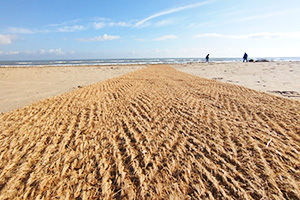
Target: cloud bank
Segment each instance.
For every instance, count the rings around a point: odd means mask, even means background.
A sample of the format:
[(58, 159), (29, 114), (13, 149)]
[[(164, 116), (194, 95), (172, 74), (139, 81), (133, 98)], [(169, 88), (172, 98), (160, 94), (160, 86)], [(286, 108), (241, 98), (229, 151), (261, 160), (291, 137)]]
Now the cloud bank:
[(246, 17), (234, 20), (233, 22), (240, 22), (254, 20), (259, 20), (267, 18), (271, 18), (277, 16), (289, 14), (295, 12), (300, 12), (300, 9), (298, 8), (293, 8), (295, 9), (284, 10), (268, 13), (263, 14), (259, 15), (253, 15)]
[(167, 35), (154, 39), (154, 41), (161, 41), (169, 39), (175, 39), (178, 37), (174, 35)]
[(0, 51), (0, 55), (17, 55), (21, 52), (17, 51), (10, 51), (6, 52)]
[(229, 35), (214, 33), (207, 33), (195, 35), (194, 38), (203, 38), (207, 37), (216, 38), (235, 39), (264, 39), (279, 38), (283, 38), (296, 39), (296, 38), (300, 39), (300, 32), (285, 32), (273, 33), (267, 32), (264, 32), (260, 33), (247, 34), (235, 35)]
[(85, 27), (80, 25), (75, 25), (73, 26), (67, 26), (61, 27), (57, 29), (59, 33), (60, 32), (72, 32), (81, 31), (85, 29)]
[[(34, 50), (28, 50), (20, 52), (21, 51), (7, 51), (9, 52), (0, 51), (0, 55), (27, 55), (36, 56), (47, 55), (45, 56), (54, 55), (59, 56), (67, 54), (67, 53), (63, 51), (62, 48), (55, 48), (57, 49), (52, 49), (44, 50), (46, 49)], [(69, 52), (68, 53), (72, 53), (73, 51)]]
[[(97, 21), (92, 23), (92, 27), (97, 30), (101, 29), (105, 27), (131, 27), (133, 26), (131, 22), (121, 22), (123, 21), (118, 22), (114, 22), (112, 21), (108, 22), (100, 21), (101, 22)], [(109, 19), (105, 20), (105, 21), (109, 21), (107, 20)]]
[(4, 35), (0, 34), (0, 45), (5, 44), (11, 44), (13, 40), (17, 39), (17, 36), (13, 35)]
[(81, 38), (77, 39), (78, 41), (85, 42), (95, 42), (104, 41), (115, 40), (120, 39), (120, 36), (117, 36), (104, 34), (103, 36), (97, 36), (90, 38), (92, 37), (88, 38)]

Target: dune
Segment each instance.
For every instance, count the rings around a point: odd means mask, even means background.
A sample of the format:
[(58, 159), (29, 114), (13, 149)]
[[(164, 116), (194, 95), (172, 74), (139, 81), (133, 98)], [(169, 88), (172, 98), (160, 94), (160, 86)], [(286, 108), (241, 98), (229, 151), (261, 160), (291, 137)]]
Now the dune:
[(183, 199), (300, 199), (300, 102), (264, 93), (244, 87), (198, 77), (181, 72), (167, 65), (156, 65), (88, 86), (57, 96), (40, 101), (20, 109), (0, 114), (0, 199)]

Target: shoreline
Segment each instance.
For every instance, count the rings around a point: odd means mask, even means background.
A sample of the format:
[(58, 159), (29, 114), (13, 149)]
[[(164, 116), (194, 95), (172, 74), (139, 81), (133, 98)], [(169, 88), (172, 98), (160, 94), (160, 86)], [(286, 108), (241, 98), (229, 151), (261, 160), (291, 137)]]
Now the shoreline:
[[(135, 58), (121, 59), (123, 58), (117, 59), (79, 59), (75, 60), (71, 59), (61, 60), (14, 60), (0, 61), (0, 67), (22, 67), (41, 66), (39, 67), (48, 66), (107, 66), (140, 65), (165, 64), (182, 64), (201, 63), (205, 63), (205, 58), (199, 57), (190, 57), (186, 58)], [(250, 57), (249, 60), (260, 61), (266, 60), (270, 62), (300, 62), (300, 57)], [(208, 60), (213, 63), (238, 63), (243, 61), (243, 59), (239, 57), (234, 58), (234, 57), (230, 58), (226, 57), (213, 57)]]
[[(0, 112), (6, 112), (21, 108), (37, 101), (65, 93), (83, 87), (112, 78), (120, 76), (136, 70), (145, 68), (150, 65), (109, 65), (105, 66), (101, 65), (85, 66), (51, 66), (11, 67), (0, 67)], [(300, 62), (289, 62), (243, 63), (237, 62), (235, 63), (202, 63), (180, 64), (171, 64), (169, 65), (180, 71), (200, 77), (242, 86), (252, 89), (270, 94), (295, 100), (300, 100)]]

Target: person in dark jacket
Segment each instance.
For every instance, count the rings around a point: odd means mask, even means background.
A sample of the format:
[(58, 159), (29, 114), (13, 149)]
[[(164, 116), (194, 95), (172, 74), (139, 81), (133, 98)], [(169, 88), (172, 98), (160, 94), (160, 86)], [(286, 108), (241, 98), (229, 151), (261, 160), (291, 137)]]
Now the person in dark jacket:
[(206, 57), (206, 62), (209, 62), (209, 53)]
[(248, 62), (248, 56), (246, 52), (243, 57), (243, 62), (246, 62), (244, 61)]

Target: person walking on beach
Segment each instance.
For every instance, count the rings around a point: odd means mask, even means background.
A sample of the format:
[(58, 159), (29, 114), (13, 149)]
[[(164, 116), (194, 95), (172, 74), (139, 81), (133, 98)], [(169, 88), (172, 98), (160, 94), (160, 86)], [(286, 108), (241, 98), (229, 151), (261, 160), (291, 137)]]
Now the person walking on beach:
[(206, 62), (209, 62), (209, 53), (206, 57)]
[(245, 53), (243, 57), (243, 62), (246, 62), (244, 61), (248, 62), (248, 56), (246, 52)]

